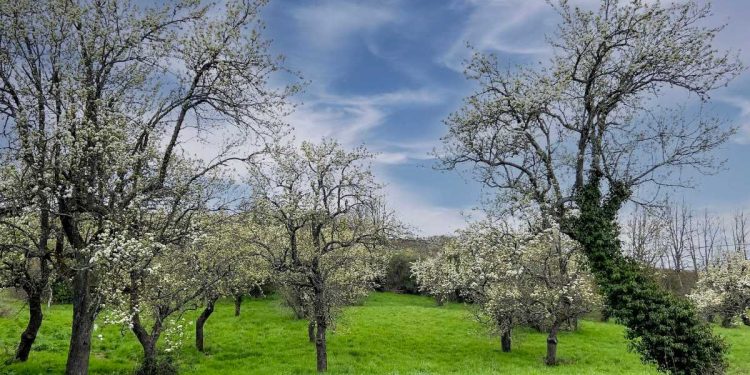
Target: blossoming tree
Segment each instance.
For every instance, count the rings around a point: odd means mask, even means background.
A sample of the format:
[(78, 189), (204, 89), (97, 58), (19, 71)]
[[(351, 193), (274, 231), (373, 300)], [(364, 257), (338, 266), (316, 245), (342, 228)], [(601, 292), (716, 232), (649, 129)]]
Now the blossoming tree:
[(365, 296), (383, 270), (384, 263), (378, 253), (397, 227), (390, 212), (385, 210), (379, 193), (380, 188), (366, 163), (370, 155), (363, 147), (348, 152), (333, 140), (325, 140), (318, 144), (303, 142), (299, 148), (279, 146), (273, 149), (263, 163), (252, 163), (250, 167), (251, 205), (255, 223), (266, 231), (247, 234), (251, 242), (260, 247), (275, 273), (275, 279), (283, 285), (296, 287), (304, 294), (305, 313), (314, 327), (318, 371), (327, 371), (327, 355), (326, 334), (337, 309)]
[(270, 267), (252, 242), (244, 240), (244, 235), (248, 232), (252, 233), (266, 229), (252, 226), (242, 215), (232, 214), (213, 218), (213, 222), (206, 234), (207, 240), (205, 244), (206, 250), (198, 253), (198, 263), (205, 265), (200, 275), (206, 286), (202, 292), (201, 303), (205, 307), (196, 320), (195, 333), (196, 348), (200, 351), (204, 352), (204, 325), (213, 313), (217, 299), (224, 297), (232, 297), (235, 301), (235, 316), (239, 315), (242, 294), (255, 290), (260, 290), (261, 286), (270, 280)]
[[(627, 200), (648, 201), (665, 186), (682, 186), (690, 184), (679, 171), (688, 169), (710, 174), (718, 163), (711, 153), (728, 139), (734, 130), (700, 111), (712, 91), (723, 86), (744, 69), (732, 53), (715, 50), (713, 40), (722, 27), (710, 27), (711, 5), (690, 1), (665, 4), (661, 2), (604, 0), (598, 3), (598, 10), (576, 7), (562, 0), (553, 5), (561, 17), (557, 32), (549, 38), (551, 58), (539, 67), (504, 69), (493, 56), (477, 53), (466, 68), (467, 77), (477, 82), (479, 88), (465, 100), (465, 104), (445, 121), (449, 128), (440, 155), (447, 169), (463, 164), (473, 165), (481, 182), (497, 190), (502, 209), (514, 210), (520, 206), (535, 206), (541, 214), (558, 223), (561, 230), (580, 244), (614, 317), (628, 327), (627, 334), (643, 361), (656, 364), (660, 370), (680, 374), (722, 373), (726, 366), (725, 345), (698, 316), (688, 300), (673, 297), (642, 271), (640, 266), (621, 255), (617, 214)], [(696, 105), (672, 107), (658, 106), (658, 99), (667, 88), (673, 98), (679, 92), (695, 99)]]
[(750, 261), (746, 260), (744, 251), (725, 255), (719, 264), (709, 267), (703, 272), (699, 273), (699, 279), (690, 297), (707, 317), (719, 316), (723, 327), (731, 327), (735, 319), (741, 318), (745, 324), (750, 325), (750, 320), (747, 315), (750, 308)]
[(500, 333), (502, 350), (508, 353), (511, 349), (511, 332), (513, 327), (520, 325), (530, 325), (548, 332), (546, 362), (551, 365), (557, 362), (557, 333), (596, 307), (598, 298), (591, 275), (587, 270), (576, 244), (554, 228), (539, 232), (528, 232), (512, 230), (506, 225), (500, 226), (489, 221), (482, 221), (460, 232), (435, 257), (415, 262), (413, 270), (422, 290), (434, 295), (456, 291), (476, 306), (476, 317)]
[[(283, 70), (280, 60), (268, 53), (269, 43), (262, 38), (259, 10), (267, 1), (239, 0), (220, 4), (195, 1), (170, 1), (153, 4), (115, 0), (75, 2), (58, 0), (0, 2), (0, 120), (5, 126), (2, 161), (14, 164), (20, 171), (33, 170), (34, 191), (49, 195), (45, 201), (54, 202), (54, 211), (39, 207), (40, 217), (52, 212), (51, 219), (64, 235), (66, 246), (56, 264), (58, 271), (72, 281), (73, 318), (66, 374), (87, 374), (92, 329), (101, 301), (99, 282), (106, 281), (110, 270), (93, 261), (98, 250), (106, 248), (105, 230), (114, 233), (136, 233), (129, 226), (141, 210), (157, 208), (182, 188), (169, 184), (188, 140), (211, 138), (217, 152), (192, 170), (195, 179), (234, 160), (246, 160), (246, 141), (285, 131), (277, 116), (286, 111), (286, 98), (297, 90), (295, 85), (273, 89), (267, 85), (268, 78)], [(167, 215), (165, 223), (175, 222)], [(190, 178), (179, 180), (190, 185)]]

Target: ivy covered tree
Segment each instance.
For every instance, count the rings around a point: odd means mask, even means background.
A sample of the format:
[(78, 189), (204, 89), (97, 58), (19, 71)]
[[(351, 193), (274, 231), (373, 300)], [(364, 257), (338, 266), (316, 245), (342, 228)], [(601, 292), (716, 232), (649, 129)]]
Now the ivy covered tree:
[(374, 287), (374, 282), (383, 274), (385, 264), (381, 250), (398, 227), (391, 213), (384, 208), (380, 188), (368, 166), (370, 155), (363, 147), (348, 152), (333, 140), (325, 140), (318, 144), (305, 142), (298, 148), (276, 146), (265, 158), (265, 163), (250, 163), (251, 215), (255, 223), (264, 230), (247, 234), (248, 241), (257, 246), (270, 264), (278, 284), (297, 289), (303, 310), (314, 329), (318, 372), (327, 371), (327, 352), (326, 335), (338, 309), (361, 299)]
[[(259, 11), (266, 1), (240, 0), (219, 4), (196, 1), (166, 1), (153, 6), (142, 2), (114, 1), (20, 0), (0, 3), (0, 120), (4, 125), (1, 161), (13, 165), (20, 174), (29, 172), (28, 189), (39, 196), (36, 215), (40, 218), (50, 215), (50, 224), (63, 233), (65, 246), (53, 262), (60, 275), (72, 280), (73, 316), (66, 374), (87, 374), (94, 320), (101, 309), (101, 282), (106, 281), (110, 270), (91, 260), (113, 240), (102, 235), (147, 232), (153, 228), (133, 228), (141, 214), (180, 200), (179, 195), (191, 190), (195, 181), (232, 161), (247, 159), (247, 143), (285, 130), (277, 118), (287, 110), (286, 98), (299, 89), (295, 85), (273, 89), (266, 82), (283, 69), (281, 61), (268, 52), (269, 43), (262, 37)], [(217, 154), (198, 163), (191, 176), (172, 179), (173, 172), (180, 171), (188, 140), (201, 140), (211, 134)], [(176, 225), (182, 217), (165, 215), (163, 226)], [(14, 208), (3, 203), (1, 211), (12, 212)]]
[(514, 327), (522, 325), (531, 326), (548, 333), (546, 363), (551, 365), (557, 363), (557, 333), (562, 329), (575, 327), (575, 323), (580, 317), (596, 308), (599, 298), (594, 287), (593, 280), (575, 243), (554, 228), (543, 231), (514, 230), (507, 226), (487, 221), (473, 224), (470, 228), (458, 232), (457, 237), (448, 242), (436, 256), (413, 263), (413, 270), (422, 291), (435, 295), (456, 292), (475, 306), (477, 319), (491, 327), (501, 335), (501, 347), (504, 352), (511, 352), (511, 332)]
[(697, 315), (695, 308), (687, 300), (673, 297), (642, 272), (641, 266), (622, 256), (616, 219), (621, 206), (630, 199), (644, 201), (660, 191), (660, 187), (690, 185), (683, 170), (711, 173), (721, 163), (710, 155), (731, 136), (733, 129), (704, 114), (701, 105), (670, 107), (660, 106), (658, 100), (667, 90), (672, 98), (683, 92), (687, 98), (702, 103), (708, 101), (712, 90), (724, 86), (744, 69), (734, 55), (714, 49), (712, 42), (722, 27), (710, 27), (710, 4), (700, 5), (693, 1), (668, 4), (638, 0), (631, 1), (603, 0), (597, 10), (580, 9), (563, 0), (553, 6), (562, 18), (557, 33), (549, 37), (553, 57), (537, 68), (503, 69), (493, 56), (477, 53), (466, 68), (467, 76), (480, 87), (466, 99), (462, 108), (447, 118), (448, 131), (439, 155), (448, 169), (464, 164), (474, 165), (478, 179), (499, 192), (499, 207), (511, 210), (524, 206), (534, 205), (540, 214), (559, 224), (562, 231), (580, 244), (613, 315), (625, 326), (633, 348), (640, 353), (643, 361), (655, 364), (660, 370), (678, 374), (722, 373), (726, 367), (724, 344)]

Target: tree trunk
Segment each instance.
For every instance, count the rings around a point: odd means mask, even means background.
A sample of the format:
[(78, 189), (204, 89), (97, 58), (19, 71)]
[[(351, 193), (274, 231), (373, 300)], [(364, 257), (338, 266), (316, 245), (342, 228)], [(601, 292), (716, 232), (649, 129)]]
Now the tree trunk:
[(66, 367), (66, 375), (84, 375), (88, 373), (88, 368), (91, 345), (91, 337), (94, 323), (98, 307), (93, 299), (90, 289), (89, 270), (86, 269), (77, 271), (73, 279), (73, 318), (71, 335)]
[(557, 325), (553, 325), (553, 326), (550, 330), (547, 340), (547, 353), (545, 361), (545, 364), (549, 366), (555, 365), (557, 362), (556, 358), (558, 341), (557, 336), (558, 329)]
[(197, 319), (196, 324), (196, 347), (199, 352), (204, 352), (204, 325), (207, 320), (214, 311), (214, 306), (215, 300), (210, 300), (207, 305), (203, 311)]
[(721, 326), (725, 328), (730, 328), (733, 326), (732, 317), (730, 316), (724, 316), (726, 317), (722, 317)]
[(501, 339), (501, 346), (502, 352), (511, 352), (511, 331), (512, 330), (508, 329), (502, 332)]
[(325, 316), (319, 316), (316, 320), (316, 340), (315, 342), (316, 346), (317, 368), (318, 372), (327, 372), (327, 351), (326, 334), (327, 324)]
[(750, 326), (750, 316), (747, 315), (749, 314), (742, 314), (741, 317), (743, 324), (747, 326)]
[(27, 291), (29, 310), (29, 321), (26, 328), (22, 334), (20, 341), (15, 354), (15, 359), (23, 362), (27, 360), (32, 346), (42, 323), (43, 316), (41, 298), (41, 291), (30, 288)]
[(234, 315), (236, 316), (240, 316), (241, 311), (241, 307), (243, 296), (243, 294), (236, 294), (235, 297), (234, 306), (235, 304), (235, 311)]
[(138, 375), (159, 375), (157, 370), (156, 339), (154, 338), (148, 338), (146, 341), (141, 343), (143, 348), (144, 354), (144, 359)]
[(316, 341), (315, 334), (315, 322), (312, 320), (311, 320), (308, 325), (308, 334), (309, 342), (313, 343)]
[(144, 356), (142, 365), (137, 374), (140, 375), (158, 375), (157, 362), (157, 356), (156, 345), (161, 332), (162, 327), (161, 323), (165, 317), (160, 315), (154, 322), (150, 335), (144, 328), (140, 320), (139, 314), (133, 314), (132, 323), (132, 330), (137, 338), (142, 347)]

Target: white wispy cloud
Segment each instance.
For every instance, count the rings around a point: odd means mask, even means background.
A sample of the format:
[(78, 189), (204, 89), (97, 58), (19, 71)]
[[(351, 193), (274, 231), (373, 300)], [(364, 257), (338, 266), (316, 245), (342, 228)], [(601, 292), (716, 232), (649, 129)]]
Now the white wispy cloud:
[[(455, 70), (461, 70), (463, 61), (470, 56), (470, 52), (466, 47), (466, 43), (481, 51), (503, 52), (513, 54), (544, 54), (550, 51), (544, 40), (544, 29), (548, 27), (545, 23), (544, 16), (549, 13), (549, 7), (544, 1), (510, 0), (495, 0), (489, 1), (467, 0), (465, 3), (471, 10), (463, 30), (447, 49), (446, 53), (439, 57), (438, 61)], [(529, 30), (529, 25), (543, 26)]]
[(309, 5), (293, 9), (292, 14), (310, 44), (322, 50), (329, 50), (340, 47), (348, 42), (350, 38), (358, 34), (372, 32), (396, 19), (398, 13), (385, 2), (361, 2), (337, 0), (331, 0), (323, 2), (314, 2)]
[(307, 140), (316, 141), (324, 137), (334, 138), (345, 146), (350, 147), (365, 143), (372, 144), (371, 151), (382, 153), (376, 161), (393, 164), (406, 161), (409, 157), (416, 156), (415, 150), (400, 144), (386, 144), (375, 142), (370, 136), (370, 132), (377, 127), (386, 123), (389, 113), (397, 106), (408, 106), (431, 105), (441, 102), (443, 95), (439, 91), (426, 89), (414, 90), (405, 89), (397, 91), (365, 96), (347, 96), (325, 93), (314, 95), (293, 113), (287, 117), (287, 121), (294, 127), (294, 135), (297, 141)]

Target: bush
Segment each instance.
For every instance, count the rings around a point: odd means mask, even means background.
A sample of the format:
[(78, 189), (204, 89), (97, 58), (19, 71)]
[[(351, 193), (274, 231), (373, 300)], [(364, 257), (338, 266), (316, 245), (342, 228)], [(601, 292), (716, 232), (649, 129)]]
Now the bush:
[(419, 259), (416, 255), (408, 251), (402, 251), (392, 256), (387, 265), (386, 274), (382, 283), (382, 289), (389, 291), (412, 294), (419, 294), (419, 289), (416, 280), (411, 271), (411, 264)]
[(53, 302), (59, 304), (71, 304), (73, 300), (72, 288), (69, 281), (70, 280), (62, 279), (57, 279), (52, 282), (51, 286)]

